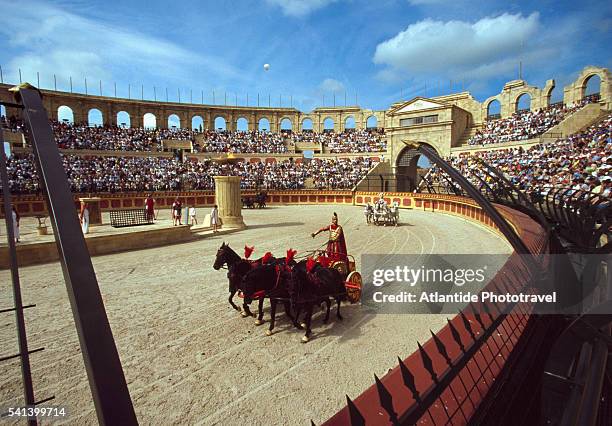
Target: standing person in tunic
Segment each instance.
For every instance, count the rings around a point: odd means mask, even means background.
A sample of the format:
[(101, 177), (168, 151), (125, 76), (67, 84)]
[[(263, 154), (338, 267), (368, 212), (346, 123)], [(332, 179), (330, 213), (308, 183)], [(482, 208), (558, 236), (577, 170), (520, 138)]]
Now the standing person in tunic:
[(15, 243), (19, 243), (20, 233), (20, 223), (19, 225), (20, 220), (20, 216), (15, 207), (16, 206), (12, 206), (12, 212), (13, 228)]
[(338, 258), (348, 263), (348, 259), (345, 239), (342, 227), (338, 223), (338, 215), (334, 212), (332, 217), (332, 221), (330, 225), (321, 229), (316, 232), (311, 234), (313, 238), (320, 233), (325, 231), (329, 231), (329, 239), (327, 244), (326, 255), (333, 258)]
[(181, 225), (182, 225), (181, 219), (182, 211), (182, 204), (179, 199), (177, 196), (172, 206), (173, 218), (173, 222), (174, 226)]
[(152, 196), (152, 194), (149, 194), (145, 201), (145, 207), (147, 220), (153, 220), (154, 218), (154, 211), (155, 201)]
[(81, 203), (81, 210), (79, 215), (83, 233), (88, 235), (89, 231), (89, 211), (88, 206), (86, 202)]
[(218, 231), (217, 230), (219, 222), (219, 219), (218, 206), (216, 205), (215, 204), (211, 212), (211, 225), (213, 228), (213, 233), (217, 233)]
[(192, 225), (197, 225), (198, 223), (196, 215), (196, 210), (195, 206), (191, 206), (191, 207), (189, 210), (189, 216), (191, 224)]

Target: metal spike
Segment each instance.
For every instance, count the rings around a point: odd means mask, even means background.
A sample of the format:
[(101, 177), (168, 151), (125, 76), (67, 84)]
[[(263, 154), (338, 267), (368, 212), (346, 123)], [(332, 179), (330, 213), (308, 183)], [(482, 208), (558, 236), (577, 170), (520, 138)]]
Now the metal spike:
[(458, 331), (453, 324), (448, 318), (447, 320), (448, 324), (450, 328), (452, 336), (458, 345), (461, 350), (461, 351), (465, 353), (465, 349)]
[(459, 313), (463, 321), (464, 326), (474, 341), (475, 339), (476, 341), (476, 337), (469, 321), (463, 312), (462, 311)]
[(452, 367), (452, 362), (449, 356), (445, 346), (444, 344), (433, 331), (430, 330), (432, 337), (437, 348), (439, 352), (443, 357), (447, 363), (448, 365)]
[(433, 367), (433, 364), (431, 359), (427, 353), (418, 341), (417, 342), (418, 348), (421, 355), (422, 361), (425, 368), (430, 374), (432, 379), (435, 383), (438, 383), (438, 379)]
[(414, 377), (413, 375), (403, 361), (398, 356), (398, 359), (403, 381), (405, 385), (411, 392), (415, 401), (420, 402), (420, 396), (415, 384)]
[(392, 396), (384, 385), (377, 376), (375, 373), (374, 375), (377, 389), (381, 406), (388, 413), (391, 420), (396, 419), (397, 415), (395, 412), (393, 407)]
[(472, 310), (473, 313), (475, 318), (481, 326), (483, 330), (486, 329), (485, 325), (479, 312), (472, 302), (469, 305)]
[(491, 322), (495, 321), (494, 320), (493, 316), (491, 315), (491, 311), (489, 306), (487, 303), (483, 303), (482, 305), (483, 309), (488, 316)]
[(346, 395), (347, 405), (349, 411), (350, 421), (350, 426), (365, 426), (365, 420), (364, 418), (348, 395)]

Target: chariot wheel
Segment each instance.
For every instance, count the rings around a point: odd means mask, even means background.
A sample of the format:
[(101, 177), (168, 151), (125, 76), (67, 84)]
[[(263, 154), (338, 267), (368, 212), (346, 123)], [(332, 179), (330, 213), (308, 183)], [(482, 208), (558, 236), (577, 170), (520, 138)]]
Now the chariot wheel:
[(346, 288), (347, 292), (347, 297), (349, 301), (353, 304), (359, 302), (361, 297), (362, 289), (362, 278), (360, 273), (356, 271), (352, 271), (348, 276), (345, 283)]
[(344, 261), (336, 261), (331, 264), (330, 267), (337, 270), (344, 278), (348, 273), (348, 270), (347, 265)]

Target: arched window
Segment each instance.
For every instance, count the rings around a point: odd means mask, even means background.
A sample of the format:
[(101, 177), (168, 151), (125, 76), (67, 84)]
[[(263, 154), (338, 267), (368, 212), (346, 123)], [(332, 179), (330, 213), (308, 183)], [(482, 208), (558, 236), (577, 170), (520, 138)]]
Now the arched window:
[(62, 105), (58, 109), (58, 121), (63, 122), (70, 123), (74, 123), (74, 117), (72, 109), (70, 107)]
[(215, 118), (215, 122), (214, 122), (216, 131), (217, 130), (226, 130), (226, 121), (224, 117), (219, 116)]
[(350, 117), (347, 117), (344, 123), (344, 128), (347, 129), (355, 129), (355, 120), (353, 116), (348, 116)]
[(145, 113), (143, 119), (143, 127), (147, 129), (156, 129), (157, 127), (156, 121), (156, 117), (154, 114), (150, 113)]
[(119, 127), (126, 128), (130, 128), (131, 126), (131, 121), (129, 113), (125, 111), (121, 111), (117, 113), (117, 126)]
[(103, 124), (103, 118), (102, 113), (100, 110), (93, 108), (95, 109), (90, 109), (88, 113), (88, 125), (91, 127), (102, 126)]
[(1, 117), (5, 117), (5, 118), (7, 117), (6, 113), (6, 109), (4, 105), (0, 105), (0, 115)]
[(180, 124), (180, 118), (175, 114), (171, 114), (168, 118), (168, 128), (170, 129), (174, 128), (175, 129), (179, 129), (181, 128)]
[(367, 118), (366, 125), (367, 128), (376, 128), (378, 123), (377, 124), (377, 120), (376, 116), (372, 115)]
[(266, 118), (262, 118), (259, 120), (258, 127), (259, 131), (270, 131), (270, 123), (268, 119)]
[(496, 99), (495, 99), (490, 102), (489, 103), (487, 107), (487, 119), (497, 119), (501, 117), (501, 106), (500, 102)]
[(596, 73), (586, 79), (584, 89), (584, 93), (583, 97), (587, 97), (592, 96), (598, 97), (600, 93), (601, 82), (601, 78)]
[(281, 120), (281, 130), (292, 130), (292, 122), (289, 118), (285, 118)]
[(204, 122), (202, 117), (198, 115), (197, 115), (192, 118), (192, 124), (191, 122), (192, 128), (192, 129), (197, 131), (202, 132), (204, 128)]
[(531, 97), (528, 93), (524, 93), (517, 98), (515, 111), (517, 112), (526, 111), (530, 111)]
[(242, 117), (239, 117), (236, 124), (237, 126), (237, 130), (240, 131), (248, 131), (248, 121), (246, 118)]
[(312, 130), (313, 128), (313, 121), (309, 118), (307, 118), (302, 121), (302, 130)]
[(324, 130), (331, 131), (333, 131), (334, 127), (334, 120), (331, 118), (329, 117), (324, 120)]

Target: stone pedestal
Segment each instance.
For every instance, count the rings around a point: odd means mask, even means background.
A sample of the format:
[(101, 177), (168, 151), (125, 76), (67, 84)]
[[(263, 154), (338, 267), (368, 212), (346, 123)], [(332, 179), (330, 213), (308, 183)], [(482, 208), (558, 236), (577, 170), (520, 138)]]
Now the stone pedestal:
[(240, 180), (240, 176), (214, 176), (215, 186), (215, 203), (218, 207), (219, 215), (224, 228), (244, 228), (247, 226), (244, 223), (241, 211), (242, 211)]
[(89, 216), (89, 220), (90, 226), (95, 225), (102, 225), (102, 216), (101, 212), (100, 205), (101, 198), (95, 197), (90, 198), (79, 198), (79, 201), (82, 203), (86, 202), (88, 204)]

